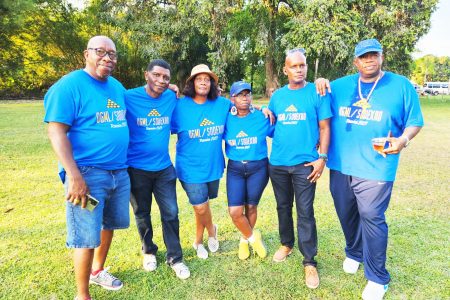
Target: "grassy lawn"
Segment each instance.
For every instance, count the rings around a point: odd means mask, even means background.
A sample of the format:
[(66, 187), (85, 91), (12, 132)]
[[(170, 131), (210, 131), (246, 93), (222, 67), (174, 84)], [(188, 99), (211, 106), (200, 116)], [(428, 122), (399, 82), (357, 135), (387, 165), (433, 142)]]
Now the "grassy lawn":
[[(305, 285), (300, 253), (296, 247), (294, 254), (284, 263), (274, 264), (270, 258), (279, 245), (274, 195), (269, 183), (260, 204), (257, 227), (261, 229), (270, 254), (265, 260), (254, 256), (243, 262), (237, 258), (238, 235), (227, 213), (225, 182), (222, 181), (218, 198), (212, 201), (213, 219), (219, 224), (221, 249), (205, 261), (197, 259), (191, 246), (195, 228), (193, 213), (183, 190), (178, 184), (178, 201), (180, 209), (180, 232), (185, 261), (190, 266), (192, 277), (183, 282), (176, 278), (172, 270), (164, 264), (165, 247), (162, 240), (158, 209), (154, 206), (152, 214), (155, 231), (155, 242), (161, 247), (158, 256), (159, 267), (154, 273), (147, 273), (142, 270), (140, 244), (133, 216), (129, 230), (117, 231), (107, 262), (114, 274), (124, 281), (125, 287), (117, 292), (110, 292), (97, 287), (91, 287), (93, 299), (359, 299), (366, 282), (362, 270), (353, 276), (344, 274), (341, 267), (344, 256), (344, 240), (328, 188), (328, 173), (319, 181), (315, 205), (319, 239), (319, 252), (318, 257), (321, 286), (316, 290), (308, 290)], [(0, 102), (0, 199), (3, 204), (0, 210), (0, 299), (73, 299), (75, 289), (71, 252), (65, 248), (65, 218), (63, 190), (56, 173), (57, 163), (45, 133), (42, 101), (24, 103)], [(450, 299), (450, 293), (450, 212), (449, 181), (450, 165), (448, 152), (450, 148), (450, 98), (422, 98), (426, 125), (421, 133), (402, 154), (398, 176), (387, 215), (390, 235), (388, 250), (387, 268), (391, 271), (392, 281), (386, 299)], [(172, 153), (174, 142), (172, 138), (171, 145)]]

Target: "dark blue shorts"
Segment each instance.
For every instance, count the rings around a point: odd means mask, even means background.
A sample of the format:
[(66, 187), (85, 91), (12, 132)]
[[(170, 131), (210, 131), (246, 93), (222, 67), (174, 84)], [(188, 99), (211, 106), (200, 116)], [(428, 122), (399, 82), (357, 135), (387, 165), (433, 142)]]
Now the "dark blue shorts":
[(190, 203), (192, 206), (199, 205), (206, 203), (210, 199), (217, 198), (218, 194), (219, 185), (220, 179), (213, 181), (205, 183), (187, 183), (180, 180), (181, 184), (187, 195)]
[(227, 190), (228, 206), (258, 205), (263, 192), (269, 180), (268, 169), (268, 158), (261, 159), (263, 160), (247, 161), (240, 161), (228, 160), (227, 171)]

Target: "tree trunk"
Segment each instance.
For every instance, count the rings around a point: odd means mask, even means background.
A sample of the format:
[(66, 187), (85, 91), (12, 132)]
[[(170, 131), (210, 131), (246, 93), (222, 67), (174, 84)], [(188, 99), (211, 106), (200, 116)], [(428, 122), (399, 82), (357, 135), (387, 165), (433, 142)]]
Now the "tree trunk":
[(267, 50), (265, 58), (265, 66), (266, 84), (265, 93), (267, 97), (270, 97), (272, 91), (278, 87), (278, 79), (274, 71), (275, 67), (274, 52), (275, 47), (274, 45), (276, 36), (275, 19), (276, 7), (270, 7), (269, 10), (268, 34), (267, 39)]

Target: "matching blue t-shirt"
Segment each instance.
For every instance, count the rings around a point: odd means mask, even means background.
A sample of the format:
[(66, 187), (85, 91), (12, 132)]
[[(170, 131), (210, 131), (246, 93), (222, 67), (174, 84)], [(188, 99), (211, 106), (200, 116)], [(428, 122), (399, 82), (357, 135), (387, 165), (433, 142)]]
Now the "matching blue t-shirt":
[(295, 90), (289, 89), (288, 84), (275, 92), (270, 99), (269, 108), (277, 118), (273, 135), (272, 148), (270, 158), (270, 164), (278, 166), (293, 166), (301, 163), (314, 161), (318, 159), (317, 146), (319, 142), (319, 121), (329, 118), (333, 115), (330, 108), (330, 100), (329, 95), (322, 97), (317, 94), (315, 85), (311, 83), (307, 83), (305, 87)]
[[(385, 72), (383, 77), (379, 81), (372, 94), (368, 103), (370, 107), (363, 105), (358, 92), (358, 82), (359, 74), (350, 75), (336, 80), (331, 83), (332, 91), (332, 99), (331, 104), (333, 115), (331, 122), (331, 138), (327, 164), (328, 168), (339, 171), (344, 174), (373, 180), (388, 181), (394, 181), (399, 161), (399, 154), (390, 154), (385, 158), (372, 149), (371, 138), (386, 137), (390, 131), (392, 137), (399, 137), (407, 127), (416, 126), (423, 126), (423, 118), (417, 93), (407, 78), (390, 72)], [(361, 83), (362, 96), (367, 97), (374, 83)]]
[(222, 139), (231, 103), (227, 98), (219, 97), (214, 100), (208, 100), (202, 104), (195, 103), (193, 99), (189, 97), (184, 97), (178, 101), (173, 114), (172, 125), (172, 133), (177, 134), (178, 138), (176, 149), (176, 169), (178, 178), (187, 183), (204, 183), (216, 180), (221, 178), (225, 167), (222, 146)]
[(169, 89), (162, 93), (159, 98), (153, 98), (147, 94), (144, 86), (125, 91), (125, 102), (127, 109), (126, 115), (130, 132), (130, 141), (128, 151), (128, 165), (134, 168), (150, 171), (159, 171), (169, 167), (172, 163), (169, 155), (168, 148), (170, 136), (170, 130), (172, 114), (178, 101), (174, 92)]
[[(351, 75), (332, 81), (332, 94), (324, 97), (318, 96), (314, 84), (309, 83), (302, 89), (292, 90), (285, 86), (274, 93), (268, 105), (278, 120), (273, 129), (261, 112), (257, 111), (242, 118), (229, 115), (230, 101), (222, 97), (197, 105), (190, 96), (177, 100), (174, 93), (168, 89), (157, 99), (151, 98), (142, 86), (128, 91), (114, 78), (110, 77), (105, 81), (96, 80), (83, 70), (77, 70), (66, 75), (51, 87), (44, 98), (45, 122), (59, 122), (70, 126), (67, 136), (72, 145), (74, 159), (79, 166), (92, 166), (108, 170), (127, 168), (127, 150), (129, 166), (150, 171), (157, 171), (168, 167), (171, 163), (168, 151), (170, 128), (178, 135), (176, 158), (177, 176), (186, 183), (201, 183), (221, 179), (225, 165), (222, 149), (222, 138), (226, 139), (226, 155), (232, 160), (257, 160), (267, 157), (266, 136), (274, 134), (270, 159), (271, 164), (289, 166), (318, 159), (317, 147), (319, 140), (319, 121), (331, 117), (331, 136), (327, 167), (345, 174), (373, 180), (394, 181), (400, 155), (389, 155), (385, 158), (372, 149), (371, 138), (385, 137), (390, 130), (391, 136), (398, 137), (409, 126), (423, 126), (423, 119), (417, 94), (411, 84), (405, 77), (388, 72), (380, 79), (369, 100), (369, 107), (360, 104), (358, 90), (358, 74)], [(362, 96), (366, 98), (374, 83), (361, 83)]]
[(247, 160), (260, 160), (268, 156), (267, 144), (266, 137), (272, 135), (273, 133), (274, 126), (270, 126), (269, 118), (265, 118), (264, 114), (260, 111), (256, 110), (244, 117), (240, 117), (236, 115), (229, 114), (226, 123), (224, 136), (225, 144), (225, 151), (228, 158), (234, 160), (240, 161)]
[(76, 70), (64, 76), (49, 89), (44, 98), (45, 115), (43, 121), (63, 123), (70, 126), (67, 136), (72, 145), (73, 157), (78, 166), (91, 166), (107, 170), (112, 170), (126, 168), (127, 152), (129, 138), (124, 97), (125, 89), (120, 82), (111, 76), (105, 81), (96, 80), (83, 70)]

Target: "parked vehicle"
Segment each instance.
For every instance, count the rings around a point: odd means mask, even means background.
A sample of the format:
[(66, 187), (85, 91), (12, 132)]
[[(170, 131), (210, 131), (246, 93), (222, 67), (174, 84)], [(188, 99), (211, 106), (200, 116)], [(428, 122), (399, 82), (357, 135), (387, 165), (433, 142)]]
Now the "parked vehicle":
[(425, 94), (432, 95), (436, 95), (440, 94), (445, 95), (450, 95), (449, 82), (425, 82), (422, 93)]

